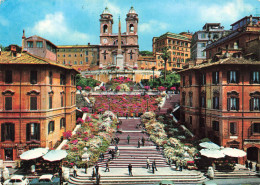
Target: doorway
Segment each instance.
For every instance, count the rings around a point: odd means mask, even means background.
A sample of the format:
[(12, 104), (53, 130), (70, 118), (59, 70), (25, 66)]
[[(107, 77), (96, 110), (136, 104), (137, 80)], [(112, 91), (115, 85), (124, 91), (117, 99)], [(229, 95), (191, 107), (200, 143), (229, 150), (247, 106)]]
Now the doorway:
[(256, 147), (251, 147), (247, 149), (247, 159), (251, 161), (258, 161), (258, 148)]
[(5, 160), (8, 161), (12, 161), (13, 159), (13, 148), (5, 148), (4, 152), (5, 150)]

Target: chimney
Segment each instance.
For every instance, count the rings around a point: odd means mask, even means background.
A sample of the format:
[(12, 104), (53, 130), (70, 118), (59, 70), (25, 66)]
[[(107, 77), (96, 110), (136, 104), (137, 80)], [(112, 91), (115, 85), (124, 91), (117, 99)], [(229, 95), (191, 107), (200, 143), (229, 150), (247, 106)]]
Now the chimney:
[(16, 57), (17, 52), (16, 51), (16, 46), (15, 45), (11, 45), (11, 55), (14, 57)]
[(26, 39), (25, 34), (25, 30), (23, 30), (22, 43), (22, 51), (21, 49), (22, 53), (24, 51), (25, 41), (25, 37)]

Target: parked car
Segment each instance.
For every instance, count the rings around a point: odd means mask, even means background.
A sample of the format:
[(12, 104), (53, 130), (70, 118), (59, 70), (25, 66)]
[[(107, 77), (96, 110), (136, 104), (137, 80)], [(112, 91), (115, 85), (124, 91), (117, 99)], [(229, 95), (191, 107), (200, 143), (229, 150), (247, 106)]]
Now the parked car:
[(40, 178), (33, 179), (30, 183), (30, 185), (60, 185), (60, 178), (56, 177), (55, 177), (51, 174), (48, 174), (40, 176)]
[(25, 176), (21, 175), (15, 175), (13, 176), (9, 179), (4, 182), (4, 185), (29, 185), (29, 181)]

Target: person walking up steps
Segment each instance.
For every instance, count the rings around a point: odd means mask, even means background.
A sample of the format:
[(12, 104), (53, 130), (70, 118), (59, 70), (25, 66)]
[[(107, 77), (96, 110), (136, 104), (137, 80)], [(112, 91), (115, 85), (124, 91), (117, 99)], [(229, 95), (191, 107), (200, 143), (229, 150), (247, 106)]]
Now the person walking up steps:
[(138, 142), (138, 147), (136, 148), (140, 148), (141, 141), (139, 137)]
[(158, 171), (156, 165), (155, 158), (153, 162), (154, 168), (157, 172)]
[(146, 169), (148, 169), (149, 168), (150, 170), (150, 161), (148, 157), (147, 158), (146, 163), (147, 161), (147, 165)]
[(110, 172), (109, 165), (109, 161), (106, 162), (106, 166), (105, 173), (108, 169), (108, 172)]
[(142, 146), (146, 145), (145, 144), (145, 139), (146, 138), (142, 137)]
[(128, 134), (127, 139), (128, 145), (130, 142), (130, 136)]
[(129, 175), (132, 176), (133, 176), (132, 171), (132, 165), (130, 163), (128, 166)]

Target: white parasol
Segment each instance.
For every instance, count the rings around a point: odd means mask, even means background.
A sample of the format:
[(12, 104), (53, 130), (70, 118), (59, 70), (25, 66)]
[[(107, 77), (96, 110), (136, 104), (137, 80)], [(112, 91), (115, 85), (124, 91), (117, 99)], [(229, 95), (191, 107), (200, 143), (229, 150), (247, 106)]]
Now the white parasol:
[(222, 158), (226, 155), (224, 154), (223, 153), (223, 152), (219, 150), (209, 149), (203, 149), (198, 152), (202, 153), (200, 154), (209, 158)]
[(235, 148), (224, 148), (220, 150), (222, 151), (221, 152), (226, 155), (232, 157), (242, 157), (246, 156), (246, 152), (245, 152), (242, 150)]
[(20, 158), (23, 160), (29, 160), (38, 158), (44, 155), (48, 152), (49, 149), (47, 148), (35, 148), (30, 150), (29, 150), (20, 155)]
[(220, 149), (220, 146), (212, 142), (202, 142), (204, 143), (200, 143), (199, 145), (204, 148), (211, 149)]
[(64, 150), (51, 150), (51, 151), (44, 155), (43, 158), (43, 159), (51, 162), (55, 161), (59, 161), (65, 158), (66, 158), (67, 154), (68, 155), (66, 151)]

